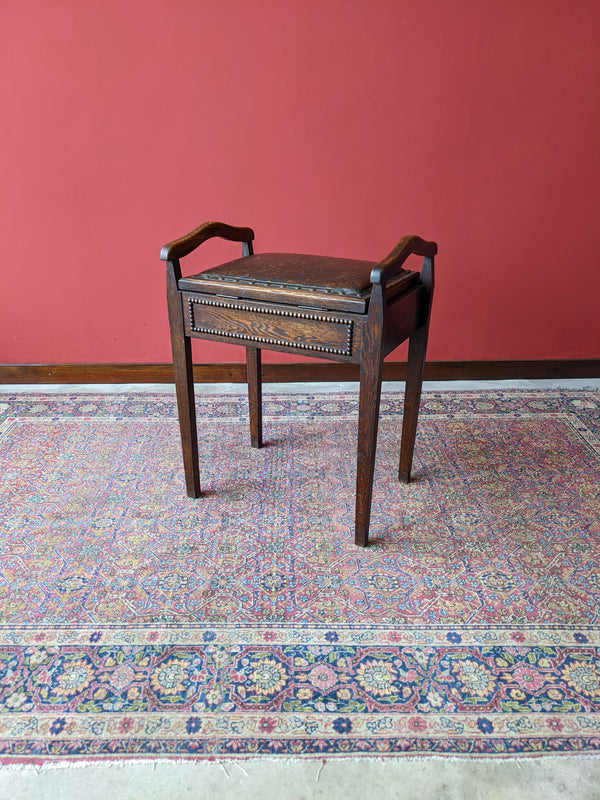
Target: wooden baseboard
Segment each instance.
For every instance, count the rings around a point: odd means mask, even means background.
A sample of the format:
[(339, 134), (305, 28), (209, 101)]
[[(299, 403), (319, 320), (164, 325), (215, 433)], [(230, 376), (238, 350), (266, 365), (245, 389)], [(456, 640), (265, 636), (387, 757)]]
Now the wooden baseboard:
[[(0, 364), (0, 384), (93, 383), (173, 383), (172, 365), (168, 364)], [(517, 379), (600, 378), (600, 359), (586, 360), (484, 361), (426, 362), (425, 380), (500, 380)], [(287, 363), (283, 364), (263, 364), (263, 381), (281, 383), (300, 382), (357, 381), (359, 375), (357, 366), (337, 363)], [(195, 380), (200, 383), (237, 383), (246, 381), (245, 364), (231, 363), (227, 364), (200, 364), (194, 366)], [(406, 362), (385, 362), (383, 380), (405, 380)]]

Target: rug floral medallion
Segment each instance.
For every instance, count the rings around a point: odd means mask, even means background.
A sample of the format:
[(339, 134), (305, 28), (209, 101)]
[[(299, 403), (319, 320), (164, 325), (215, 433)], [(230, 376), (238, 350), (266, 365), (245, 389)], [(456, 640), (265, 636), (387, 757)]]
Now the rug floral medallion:
[(357, 394), (267, 395), (264, 401), (266, 447), (250, 448), (244, 396), (201, 396), (198, 401), (203, 498), (191, 501), (185, 495), (175, 403), (172, 394), (0, 396), (0, 752), (5, 762), (128, 757), (299, 757), (588, 753), (600, 750), (600, 395), (589, 391), (427, 392), (423, 398), (411, 484), (396, 482), (403, 395), (383, 394), (369, 548), (353, 546)]

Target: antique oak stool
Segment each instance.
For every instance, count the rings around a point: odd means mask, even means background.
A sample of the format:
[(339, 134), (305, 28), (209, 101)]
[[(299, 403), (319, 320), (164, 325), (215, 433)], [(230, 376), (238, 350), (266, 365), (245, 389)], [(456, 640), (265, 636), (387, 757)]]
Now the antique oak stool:
[[(160, 256), (167, 268), (167, 293), (174, 369), (187, 495), (193, 498), (201, 497), (191, 345), (191, 337), (246, 345), (251, 446), (262, 447), (261, 348), (300, 354), (360, 365), (360, 383), (355, 522), (355, 544), (365, 547), (368, 539), (383, 364), (383, 358), (406, 339), (410, 338), (398, 479), (408, 482), (410, 477), (421, 392), (434, 278), (434, 259), (438, 245), (415, 236), (405, 236), (383, 261), (377, 262), (318, 256), (279, 253), (253, 254), (254, 231), (210, 221), (163, 247)], [(212, 236), (242, 243), (242, 257), (192, 276), (183, 278), (179, 261)], [(424, 258), (421, 273), (408, 270), (402, 266), (412, 253)]]

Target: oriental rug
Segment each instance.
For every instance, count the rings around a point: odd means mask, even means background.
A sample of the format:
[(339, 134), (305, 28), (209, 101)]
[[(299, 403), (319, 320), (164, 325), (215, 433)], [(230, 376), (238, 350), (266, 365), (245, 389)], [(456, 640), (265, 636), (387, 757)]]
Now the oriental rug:
[(246, 399), (241, 396), (200, 396), (199, 432), (204, 498), (192, 501), (185, 496), (175, 404), (172, 394), (0, 396), (0, 754), (5, 761), (146, 757), (208, 758), (378, 756), (409, 754), (481, 755), (586, 753), (600, 750), (600, 396), (592, 391), (427, 392), (423, 399), (411, 485), (396, 483), (403, 395), (383, 394), (369, 549), (354, 547), (353, 530), (357, 397), (355, 393), (265, 396), (265, 449), (250, 448)]

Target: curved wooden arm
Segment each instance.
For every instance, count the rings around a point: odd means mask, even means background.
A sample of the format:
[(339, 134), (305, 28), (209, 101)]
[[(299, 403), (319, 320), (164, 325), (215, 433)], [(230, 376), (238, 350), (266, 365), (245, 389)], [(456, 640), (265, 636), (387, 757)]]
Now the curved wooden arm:
[(231, 226), (221, 222), (206, 222), (201, 225), (186, 235), (164, 245), (161, 250), (160, 259), (164, 261), (172, 261), (186, 256), (208, 239), (215, 237), (220, 237), (232, 241), (250, 243), (254, 238), (254, 232), (251, 228)]
[(426, 258), (433, 258), (437, 253), (437, 243), (426, 241), (417, 236), (404, 236), (391, 253), (383, 260), (373, 267), (370, 277), (371, 283), (385, 283), (389, 280), (401, 269), (403, 264), (411, 254), (422, 256)]

